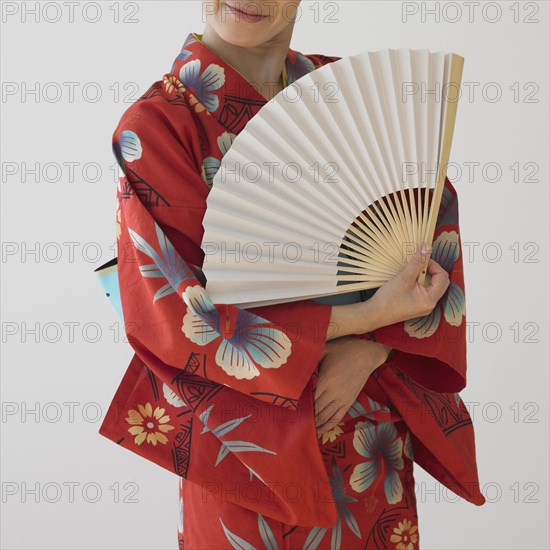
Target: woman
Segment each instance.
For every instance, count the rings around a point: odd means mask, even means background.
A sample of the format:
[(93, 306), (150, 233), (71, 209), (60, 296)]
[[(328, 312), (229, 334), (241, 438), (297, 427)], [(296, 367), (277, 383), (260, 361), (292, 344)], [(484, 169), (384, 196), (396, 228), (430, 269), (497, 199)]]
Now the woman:
[[(269, 99), (303, 74), (339, 58), (304, 54), (289, 49), (298, 4), (293, 0), (246, 2), (206, 2), (207, 23), (202, 35), (190, 34), (170, 71), (124, 113), (113, 135), (113, 148), (120, 167), (117, 219), (118, 275), (126, 333), (135, 352), (99, 433), (180, 476), (180, 547), (188, 549), (255, 548), (418, 548), (419, 540), (413, 472), (414, 459), (457, 494), (479, 505), (485, 501), (478, 488), (472, 422), (457, 392), (465, 386), (465, 311), (456, 193), (447, 180), (432, 256), (419, 250), (402, 273), (381, 287), (366, 301), (340, 306), (310, 300), (244, 310), (210, 301), (200, 269), (205, 255), (200, 248), (205, 202), (220, 161), (238, 133)], [(264, 357), (254, 346), (268, 327), (273, 345)], [(416, 283), (417, 275), (427, 266), (432, 283), (426, 289)], [(449, 339), (448, 327), (457, 329)]]

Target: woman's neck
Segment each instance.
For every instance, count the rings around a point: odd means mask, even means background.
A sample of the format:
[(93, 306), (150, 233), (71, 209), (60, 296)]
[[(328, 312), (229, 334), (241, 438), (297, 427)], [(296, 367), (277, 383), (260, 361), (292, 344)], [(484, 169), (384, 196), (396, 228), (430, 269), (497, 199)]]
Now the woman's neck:
[(210, 50), (236, 70), (268, 100), (283, 89), (283, 84), (281, 74), (284, 63), (287, 56), (292, 34), (292, 25), (290, 25), (282, 32), (269, 41), (257, 46), (249, 47), (237, 46), (225, 41), (215, 32), (211, 26), (206, 25), (201, 42)]

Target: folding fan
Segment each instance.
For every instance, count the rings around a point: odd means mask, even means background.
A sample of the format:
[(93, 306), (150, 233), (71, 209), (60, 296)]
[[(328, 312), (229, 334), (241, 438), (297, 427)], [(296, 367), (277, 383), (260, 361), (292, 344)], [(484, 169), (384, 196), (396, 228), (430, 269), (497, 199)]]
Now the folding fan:
[[(405, 49), (391, 49), (348, 56), (319, 68), (292, 83), (259, 110), (235, 139), (222, 161), (207, 198), (202, 248), (205, 253), (203, 266), (207, 289), (213, 302), (235, 304), (243, 308), (331, 296), (378, 287), (401, 271), (421, 243), (431, 244), (438, 214), (454, 130), (464, 59), (458, 54)], [(418, 280), (425, 284), (425, 271)]]

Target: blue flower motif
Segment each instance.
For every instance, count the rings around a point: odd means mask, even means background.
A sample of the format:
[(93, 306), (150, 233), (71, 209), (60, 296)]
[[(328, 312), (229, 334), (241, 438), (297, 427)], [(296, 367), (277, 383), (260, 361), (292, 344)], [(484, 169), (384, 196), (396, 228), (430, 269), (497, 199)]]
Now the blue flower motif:
[(403, 496), (403, 487), (398, 472), (403, 469), (403, 442), (398, 435), (394, 423), (388, 422), (374, 423), (370, 422), (358, 422), (355, 426), (353, 445), (356, 451), (368, 460), (355, 466), (350, 479), (350, 485), (357, 492), (362, 492), (371, 487), (376, 480), (374, 487), (383, 479), (386, 498), (389, 504), (394, 504), (400, 502)]
[(285, 363), (290, 355), (292, 342), (283, 331), (271, 327), (264, 318), (253, 314), (246, 310), (238, 310), (234, 327), (228, 318), (224, 318), (223, 327), (220, 315), (205, 289), (199, 285), (190, 285), (183, 291), (182, 296), (188, 307), (183, 320), (182, 330), (187, 337), (196, 344), (203, 346), (216, 340), (220, 342), (215, 358), (216, 363), (228, 374), (238, 379), (252, 379), (260, 375), (258, 368), (278, 368)]
[(143, 152), (141, 142), (138, 136), (134, 131), (126, 130), (120, 133), (118, 140), (113, 143), (112, 147), (113, 153), (117, 161), (119, 168), (123, 175), (126, 175), (125, 170), (125, 163), (133, 162), (141, 158)]
[(180, 53), (177, 57), (178, 60), (185, 61), (192, 53), (191, 51), (184, 49), (182, 49)]
[[(452, 326), (461, 326), (465, 312), (465, 297), (461, 288), (452, 281), (446, 291), (432, 311), (427, 315), (407, 320), (404, 324), (405, 331), (412, 337), (420, 339), (432, 336), (436, 331), (441, 321), (442, 312), (448, 324)], [(433, 244), (431, 257), (449, 273), (459, 256), (459, 249), (458, 234), (454, 231), (446, 231), (441, 233)]]
[(184, 49), (183, 48), (172, 65), (170, 72), (170, 73), (174, 73), (174, 72), (176, 65), (176, 61), (184, 61), (189, 58), (189, 57), (192, 53), (191, 51)]
[(246, 310), (234, 309), (233, 322), (230, 315), (225, 316), (223, 324), (219, 313), (205, 288), (198, 284), (190, 284), (196, 280), (195, 274), (175, 249), (158, 224), (155, 222), (156, 237), (161, 251), (160, 255), (142, 236), (130, 228), (127, 229), (136, 248), (151, 258), (154, 263), (139, 266), (142, 276), (148, 278), (160, 278), (167, 281), (154, 295), (153, 302), (177, 291), (180, 284), (185, 281), (191, 281), (182, 293), (182, 297), (188, 307), (183, 319), (182, 332), (193, 342), (202, 346), (219, 339), (215, 361), (226, 373), (239, 379), (251, 379), (261, 374), (258, 368), (279, 368), (286, 362), (291, 353), (292, 341), (282, 330), (275, 328), (265, 319)]
[[(208, 156), (203, 160), (202, 167), (201, 177), (210, 188), (213, 184), (213, 180), (221, 165), (221, 160), (212, 156)], [(228, 152), (236, 136), (234, 133), (223, 132), (217, 139), (217, 143), (222, 157)]]
[(457, 195), (452, 192), (446, 184), (443, 188), (438, 216), (436, 223), (436, 227), (440, 227), (447, 224), (458, 225), (458, 200)]
[(215, 64), (210, 64), (201, 74), (201, 59), (195, 59), (185, 64), (181, 67), (179, 77), (181, 82), (189, 89), (193, 92), (200, 105), (195, 105), (195, 110), (201, 110), (200, 104), (211, 113), (216, 111), (219, 106), (219, 98), (214, 92), (222, 87), (225, 82), (225, 77), (224, 68)]

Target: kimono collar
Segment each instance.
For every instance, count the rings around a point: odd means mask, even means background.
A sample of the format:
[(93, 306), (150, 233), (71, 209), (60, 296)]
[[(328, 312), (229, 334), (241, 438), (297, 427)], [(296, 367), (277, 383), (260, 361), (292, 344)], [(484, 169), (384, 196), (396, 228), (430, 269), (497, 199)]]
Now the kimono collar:
[[(174, 61), (170, 73), (176, 77), (185, 87), (187, 96), (196, 111), (205, 110), (219, 120), (222, 125), (227, 126), (228, 118), (233, 119), (242, 108), (246, 108), (248, 118), (257, 113), (261, 107), (267, 103), (266, 98), (238, 71), (205, 46), (201, 41), (202, 35), (191, 32), (187, 37), (179, 54)], [(283, 79), (285, 86), (292, 83), (316, 68), (312, 60), (299, 52), (289, 48), (282, 70)]]

